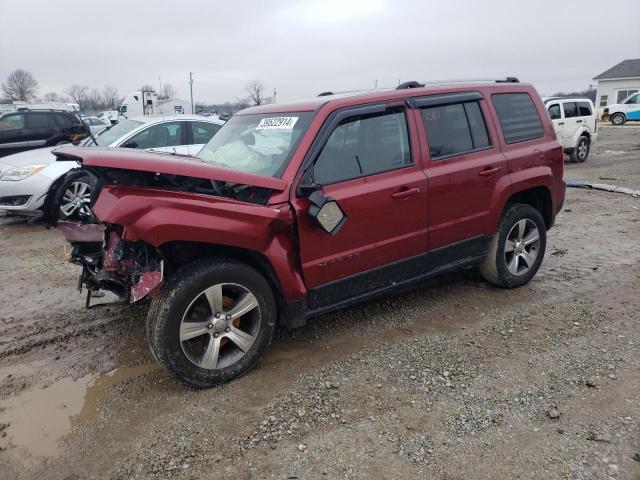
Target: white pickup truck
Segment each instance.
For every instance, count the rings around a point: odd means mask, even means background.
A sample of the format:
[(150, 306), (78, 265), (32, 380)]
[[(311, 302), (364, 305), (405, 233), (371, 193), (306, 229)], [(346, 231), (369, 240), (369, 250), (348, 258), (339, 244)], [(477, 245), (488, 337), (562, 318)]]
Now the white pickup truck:
[(608, 118), (612, 124), (618, 126), (623, 125), (626, 121), (635, 120), (640, 120), (640, 93), (636, 93), (623, 100), (621, 103), (608, 106), (604, 109), (603, 116)]
[(555, 129), (557, 138), (573, 162), (584, 162), (588, 157), (591, 146), (597, 139), (597, 123), (595, 111), (592, 100), (584, 98), (549, 98), (544, 101)]

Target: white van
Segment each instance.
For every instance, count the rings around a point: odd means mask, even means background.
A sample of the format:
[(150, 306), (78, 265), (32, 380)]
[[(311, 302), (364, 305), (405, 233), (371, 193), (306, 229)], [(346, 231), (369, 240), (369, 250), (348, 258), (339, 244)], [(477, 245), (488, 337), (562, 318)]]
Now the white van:
[(608, 106), (604, 109), (603, 116), (608, 117), (611, 123), (616, 126), (623, 125), (626, 121), (633, 120), (640, 120), (640, 93), (635, 93), (624, 100), (619, 104), (615, 104)]
[(590, 99), (582, 98), (550, 98), (544, 100), (556, 132), (557, 138), (573, 162), (584, 162), (588, 157), (591, 146), (597, 139), (597, 123), (594, 105)]

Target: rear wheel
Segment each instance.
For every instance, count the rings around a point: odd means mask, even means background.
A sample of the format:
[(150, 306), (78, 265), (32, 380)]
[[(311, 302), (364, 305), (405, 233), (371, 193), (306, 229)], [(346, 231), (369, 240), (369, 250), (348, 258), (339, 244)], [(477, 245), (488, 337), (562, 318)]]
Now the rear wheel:
[(536, 273), (544, 256), (546, 245), (546, 227), (540, 212), (529, 205), (513, 204), (506, 209), (501, 220), (498, 230), (492, 238), (487, 256), (481, 266), (481, 272), (486, 280), (499, 286), (507, 288), (514, 288), (528, 283)]
[(613, 125), (619, 126), (623, 125), (626, 121), (626, 119), (624, 115), (619, 113), (611, 116), (610, 120)]
[(176, 272), (154, 300), (147, 317), (147, 332), (149, 345), (157, 361), (174, 376), (196, 387), (208, 387), (227, 382), (246, 373), (257, 363), (270, 343), (275, 329), (277, 314), (276, 302), (269, 284), (257, 271), (245, 264), (230, 260), (201, 261), (183, 267)]
[(590, 149), (590, 143), (588, 138), (584, 136), (581, 136), (578, 141), (576, 147), (570, 155), (572, 161), (581, 163), (585, 161), (589, 155)]

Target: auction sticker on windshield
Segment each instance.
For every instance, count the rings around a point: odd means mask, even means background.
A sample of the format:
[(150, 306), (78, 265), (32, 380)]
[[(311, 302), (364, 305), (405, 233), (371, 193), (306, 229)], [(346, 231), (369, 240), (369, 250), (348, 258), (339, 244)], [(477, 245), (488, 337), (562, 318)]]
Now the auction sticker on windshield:
[(296, 123), (299, 117), (269, 117), (262, 119), (256, 128), (256, 130), (279, 129), (292, 129)]

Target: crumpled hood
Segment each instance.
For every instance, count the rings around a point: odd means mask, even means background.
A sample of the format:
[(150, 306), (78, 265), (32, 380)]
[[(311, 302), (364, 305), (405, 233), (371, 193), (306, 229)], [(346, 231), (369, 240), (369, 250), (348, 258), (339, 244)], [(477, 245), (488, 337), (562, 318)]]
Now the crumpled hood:
[(13, 154), (0, 158), (0, 170), (4, 170), (9, 167), (16, 167), (39, 164), (40, 165), (51, 164), (56, 161), (56, 157), (51, 153), (56, 147), (46, 147)]
[(211, 164), (197, 158), (155, 153), (123, 148), (82, 147), (72, 146), (57, 148), (54, 153), (58, 160), (74, 160), (80, 162), (83, 166), (148, 172), (197, 178), (208, 180), (216, 180), (270, 189), (276, 191), (284, 191), (288, 184), (282, 179), (239, 171)]

